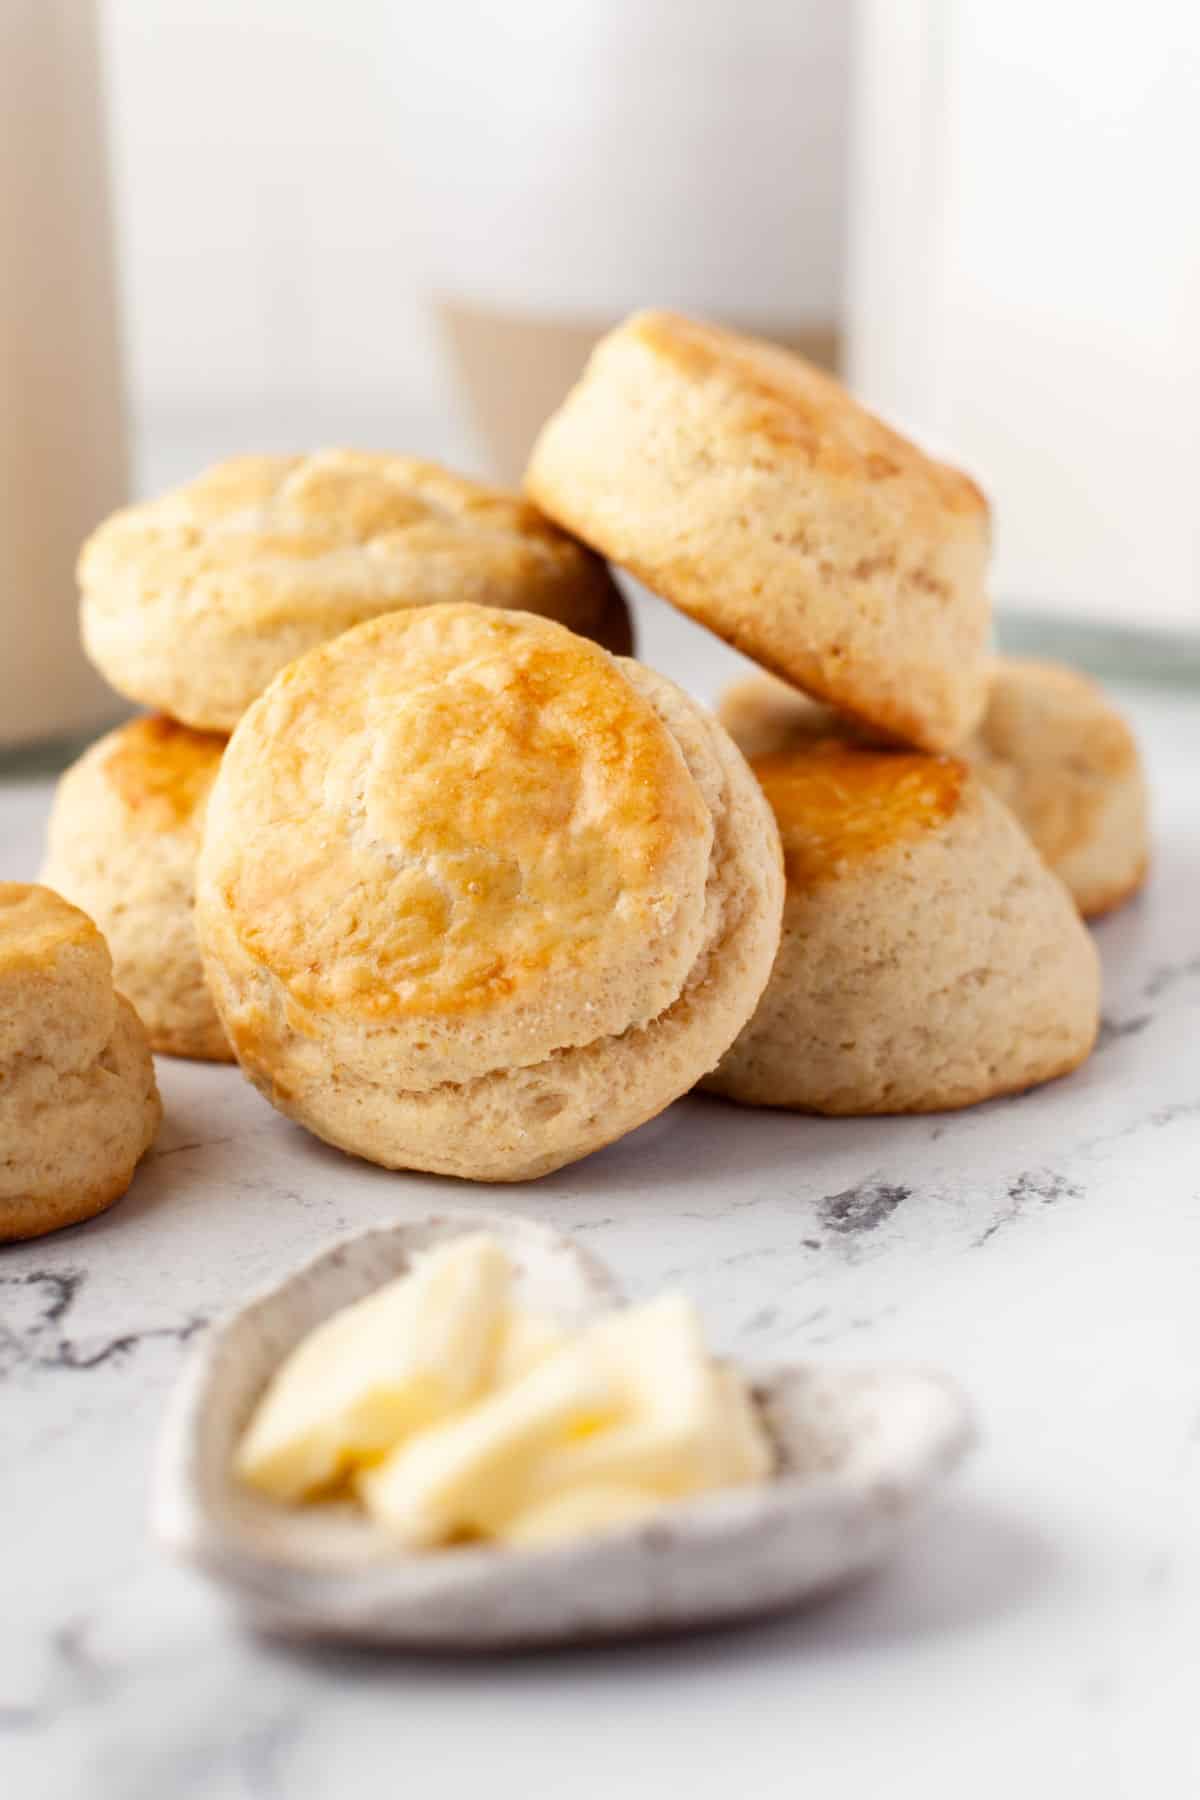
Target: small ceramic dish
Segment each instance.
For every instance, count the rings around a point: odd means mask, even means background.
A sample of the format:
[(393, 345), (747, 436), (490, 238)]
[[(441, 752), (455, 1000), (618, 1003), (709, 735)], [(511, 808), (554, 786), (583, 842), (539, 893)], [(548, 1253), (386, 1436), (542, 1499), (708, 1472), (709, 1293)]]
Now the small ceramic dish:
[(180, 1380), (163, 1427), (152, 1499), (152, 1529), (167, 1549), (211, 1577), (253, 1627), (296, 1637), (451, 1652), (626, 1637), (734, 1621), (795, 1606), (877, 1563), (893, 1547), (907, 1520), (967, 1450), (973, 1434), (965, 1402), (953, 1384), (927, 1371), (797, 1364), (748, 1373), (778, 1454), (778, 1473), (765, 1485), (731, 1489), (671, 1505), (646, 1520), (560, 1545), (530, 1550), (468, 1545), (419, 1553), (403, 1552), (351, 1505), (285, 1509), (239, 1486), (230, 1471), (234, 1447), (270, 1375), (290, 1349), (324, 1317), (405, 1271), (414, 1252), (464, 1232), (487, 1231), (501, 1237), (518, 1271), (518, 1301), (573, 1324), (621, 1302), (615, 1283), (599, 1263), (557, 1232), (515, 1216), (471, 1212), (371, 1229), (326, 1251), (244, 1306), (200, 1345)]

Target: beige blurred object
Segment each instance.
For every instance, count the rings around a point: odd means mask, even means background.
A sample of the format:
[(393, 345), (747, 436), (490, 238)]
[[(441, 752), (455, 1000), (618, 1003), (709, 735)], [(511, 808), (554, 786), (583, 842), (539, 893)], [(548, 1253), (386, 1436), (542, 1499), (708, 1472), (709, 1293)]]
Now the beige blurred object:
[(0, 11), (0, 120), (4, 136), (0, 169), (0, 393), (0, 750), (88, 729), (117, 715), (121, 707), (83, 658), (78, 636), (73, 562), (80, 542), (98, 519), (121, 502), (126, 490), (126, 448), (96, 14), (92, 0), (6, 0)]
[(525, 0), (513, 7), (481, 8), (471, 0), (441, 0), (414, 31), (400, 8), (395, 57), (398, 110), (416, 178), (411, 195), (422, 216), (426, 289), (475, 429), (498, 479), (519, 479), (537, 428), (564, 398), (597, 338), (637, 306), (671, 306), (781, 342), (826, 365), (836, 360), (844, 202), (850, 11), (815, 0), (692, 0), (685, 10), (674, 0)]
[[(471, 421), (495, 477), (519, 485), (537, 433), (578, 379), (596, 342), (619, 322), (618, 316), (591, 320), (542, 317), (460, 301), (443, 300), (436, 303), (438, 321), (464, 393)], [(832, 371), (837, 365), (839, 336), (833, 323), (799, 328), (769, 321), (758, 326), (756, 333)]]

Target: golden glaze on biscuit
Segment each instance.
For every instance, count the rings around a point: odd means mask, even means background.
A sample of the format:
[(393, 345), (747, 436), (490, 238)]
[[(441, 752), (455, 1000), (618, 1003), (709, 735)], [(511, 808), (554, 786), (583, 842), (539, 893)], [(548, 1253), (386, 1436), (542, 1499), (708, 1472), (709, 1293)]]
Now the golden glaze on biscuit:
[(967, 774), (965, 765), (953, 758), (861, 747), (829, 736), (800, 749), (764, 755), (750, 761), (779, 824), (788, 882), (810, 884), (835, 876), (868, 857), (885, 852), (900, 841), (938, 828), (955, 812)]
[(131, 812), (145, 811), (161, 816), (167, 828), (174, 828), (193, 817), (208, 795), (227, 741), (221, 734), (196, 732), (161, 714), (133, 721), (110, 739), (111, 747), (104, 759), (104, 772), (123, 803)]
[(84, 545), (79, 564), (84, 641), (90, 655), (119, 692), (201, 729), (228, 731), (278, 670), (306, 650), (375, 615), (447, 600), (526, 610), (557, 619), (622, 651), (629, 647), (628, 612), (604, 565), (522, 498), (477, 484), (420, 459), (374, 452), (328, 451), (308, 456), (252, 456), (231, 459), (177, 490), (112, 515)]
[[(553, 984), (567, 999), (572, 971), (590, 984), (599, 981), (623, 1026), (652, 1015), (695, 955), (711, 827), (673, 740), (603, 651), (543, 621), (448, 606), (373, 622), (283, 672), (255, 721), (231, 743), (228, 792), (240, 795), (263, 733), (271, 738), (270, 785), (253, 807), (232, 800), (240, 826), (229, 855), (211, 870), (243, 945), (306, 1009), (380, 1020), (529, 1005)], [(647, 947), (668, 948), (666, 968), (646, 986)]]
[(780, 950), (757, 1011), (705, 1085), (738, 1101), (834, 1115), (927, 1112), (973, 1104), (1068, 1073), (1090, 1053), (1098, 1029), (1099, 965), (1096, 950), (1062, 882), (1046, 867), (1010, 812), (967, 766), (956, 760), (886, 752), (842, 743), (763, 758), (770, 796), (778, 807), (788, 876)]

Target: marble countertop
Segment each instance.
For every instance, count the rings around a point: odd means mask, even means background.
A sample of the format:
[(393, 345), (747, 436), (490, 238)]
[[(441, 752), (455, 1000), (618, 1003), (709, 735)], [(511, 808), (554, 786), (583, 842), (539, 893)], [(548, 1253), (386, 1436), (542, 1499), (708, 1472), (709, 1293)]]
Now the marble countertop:
[[(166, 1122), (125, 1202), (91, 1224), (0, 1254), (0, 1792), (14, 1800), (278, 1800), (568, 1792), (577, 1800), (680, 1789), (693, 1797), (808, 1792), (827, 1800), (1087, 1794), (1090, 1800), (1194, 1796), (1200, 1776), (1200, 899), (1200, 697), (1149, 689), (1125, 693), (1148, 754), (1156, 805), (1157, 866), (1147, 895), (1099, 929), (1106, 976), (1104, 1035), (1090, 1064), (1063, 1083), (957, 1115), (889, 1121), (817, 1121), (690, 1099), (611, 1149), (526, 1189), (478, 1190), (349, 1161), (282, 1120), (232, 1070), (160, 1060)], [(474, 1200), (516, 1208), (574, 1231), (612, 1262), (635, 1295), (677, 1282), (696, 1294), (719, 1347), (749, 1358), (917, 1359), (951, 1369), (977, 1403), (984, 1442), (953, 1490), (887, 1569), (814, 1610), (750, 1630), (632, 1648), (456, 1663), (286, 1649), (240, 1635), (217, 1597), (146, 1541), (146, 1468), (166, 1395), (192, 1339), (244, 1292), (357, 1225)], [(49, 782), (0, 783), (0, 877), (36, 875)], [(652, 616), (647, 656), (707, 694), (718, 674), (705, 644)]]

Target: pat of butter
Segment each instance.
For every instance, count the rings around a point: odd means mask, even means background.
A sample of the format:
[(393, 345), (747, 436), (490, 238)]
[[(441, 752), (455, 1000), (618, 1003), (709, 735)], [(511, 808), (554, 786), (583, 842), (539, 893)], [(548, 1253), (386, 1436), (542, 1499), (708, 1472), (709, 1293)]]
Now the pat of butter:
[(498, 1534), (500, 1540), (515, 1547), (532, 1547), (556, 1543), (635, 1522), (661, 1508), (663, 1498), (651, 1489), (613, 1483), (597, 1483), (575, 1488), (534, 1502), (517, 1514)]
[(450, 1241), (419, 1259), (410, 1274), (393, 1281), (321, 1324), (287, 1357), (272, 1380), (236, 1452), (235, 1469), (242, 1481), (280, 1501), (294, 1502), (321, 1492), (347, 1471), (393, 1450), (397, 1443), (465, 1405), (482, 1389), (496, 1357), (511, 1278), (507, 1257), (495, 1241), (481, 1234)]
[(599, 1482), (648, 1487), (663, 1497), (680, 1497), (741, 1478), (733, 1449), (728, 1394), (705, 1348), (700, 1322), (693, 1304), (682, 1295), (667, 1295), (646, 1305), (604, 1318), (583, 1339), (608, 1373), (621, 1397), (620, 1415), (611, 1427), (584, 1440), (555, 1447), (543, 1460), (538, 1477), (540, 1491), (548, 1493)]
[(562, 1325), (547, 1317), (512, 1309), (504, 1322), (492, 1375), (492, 1386), (502, 1388), (510, 1386), (567, 1343), (570, 1335)]
[(696, 1310), (683, 1296), (667, 1296), (642, 1307), (612, 1314), (537, 1362), (530, 1373), (433, 1430), (419, 1435), (358, 1482), (358, 1492), (373, 1519), (408, 1546), (423, 1547), (466, 1535), (498, 1536), (512, 1542), (548, 1541), (569, 1531), (572, 1519), (580, 1532), (624, 1521), (654, 1505), (721, 1486), (762, 1478), (770, 1471), (770, 1452), (751, 1402), (735, 1372), (714, 1365), (706, 1351)]
[(349, 1488), (379, 1527), (408, 1548), (421, 1549), (474, 1536), (530, 1547), (626, 1524), (676, 1499), (769, 1476), (773, 1460), (765, 1428), (741, 1376), (708, 1356), (695, 1307), (678, 1294), (612, 1313), (577, 1331), (511, 1304), (514, 1271), (502, 1246), (482, 1234), (452, 1241), (418, 1260), (410, 1274), (328, 1319), (297, 1347), (278, 1370), (238, 1448), (234, 1468), (244, 1482), (289, 1504)]
[(546, 1450), (592, 1433), (616, 1416), (621, 1395), (608, 1370), (584, 1342), (575, 1342), (554, 1353), (511, 1386), (493, 1393), (455, 1418), (418, 1435), (357, 1481), (357, 1492), (374, 1520), (411, 1547), (427, 1546), (467, 1534), (491, 1534), (526, 1499), (534, 1473)]

